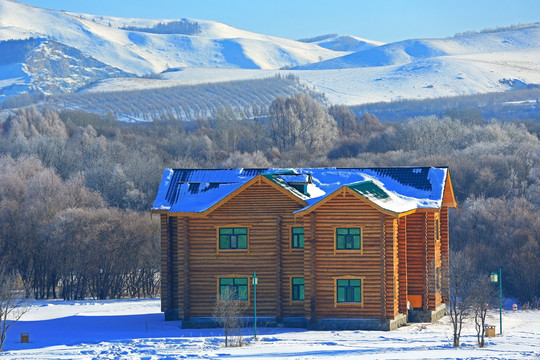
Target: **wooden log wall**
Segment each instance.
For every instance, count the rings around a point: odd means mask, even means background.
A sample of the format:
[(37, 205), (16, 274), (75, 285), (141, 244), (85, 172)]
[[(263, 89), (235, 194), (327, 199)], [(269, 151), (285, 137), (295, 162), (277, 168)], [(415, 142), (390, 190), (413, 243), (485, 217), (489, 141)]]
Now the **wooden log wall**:
[[(285, 214), (280, 217), (281, 221), (281, 249), (281, 290), (282, 294), (281, 299), (281, 311), (283, 317), (302, 317), (305, 315), (304, 306), (304, 302), (300, 301), (292, 301), (292, 290), (291, 277), (304, 277), (304, 249), (291, 249), (291, 237), (292, 227), (304, 227), (303, 217), (295, 217)], [(308, 242), (306, 234), (304, 237), (304, 243)]]
[(425, 213), (415, 213), (410, 215), (406, 216), (407, 244), (407, 277), (408, 295), (420, 295), (424, 296), (424, 280), (425, 262), (424, 251), (425, 233), (424, 229), (425, 225)]
[(380, 217), (380, 255), (381, 262), (380, 267), (381, 279), (380, 292), (381, 290), (380, 309), (381, 307), (380, 320), (381, 322), (385, 322), (387, 318), (386, 316), (387, 292), (387, 258), (385, 242), (386, 242), (386, 225), (384, 220), (385, 216), (381, 212)]
[(304, 251), (304, 269), (305, 291), (304, 309), (306, 318), (313, 322), (315, 322), (317, 318), (317, 309), (316, 305), (317, 293), (317, 286), (315, 269), (317, 265), (316, 260), (317, 239), (316, 238), (317, 234), (315, 213), (312, 213), (308, 216), (304, 217), (305, 242)]
[(183, 217), (181, 223), (179, 221), (179, 225), (181, 225), (181, 233), (180, 228), (178, 233), (181, 238), (179, 248), (181, 247), (183, 251), (183, 263), (182, 274), (180, 274), (179, 272), (179, 279), (181, 275), (182, 275), (183, 281), (183, 291), (182, 295), (183, 311), (183, 318), (186, 320), (190, 319), (191, 300), (190, 289), (190, 274), (191, 276), (190, 267), (190, 242), (188, 241), (189, 231), (189, 223), (187, 217)]
[[(257, 274), (258, 279), (257, 294), (257, 311), (260, 316), (276, 316), (279, 312), (280, 303), (282, 316), (303, 315), (302, 304), (291, 304), (289, 297), (290, 293), (289, 276), (303, 276), (303, 251), (290, 251), (290, 228), (295, 222), (292, 212), (304, 206), (265, 182), (261, 181), (252, 185), (218, 208), (207, 217), (193, 217), (189, 219), (188, 234), (190, 240), (189, 257), (191, 306), (190, 311), (192, 317), (202, 317), (211, 316), (217, 297), (219, 277), (247, 277), (249, 281), (249, 303), (246, 311), (250, 314), (253, 310), (253, 292), (251, 281), (254, 270)], [(228, 226), (248, 227), (248, 250), (218, 250), (217, 228)], [(278, 260), (280, 251), (282, 255), (280, 264)], [(295, 226), (302, 226), (302, 223), (297, 221)]]
[(429, 230), (428, 227), (428, 214), (424, 214), (424, 226), (423, 249), (423, 254), (424, 258), (423, 263), (424, 264), (423, 273), (423, 308), (424, 311), (428, 311), (431, 305), (429, 296), (430, 294), (429, 288), (430, 286), (430, 279), (429, 274), (431, 269), (433, 265), (430, 261), (430, 247), (428, 243)]
[[(437, 282), (436, 269), (441, 267), (441, 257), (442, 241), (437, 241), (435, 231), (435, 220), (438, 213), (434, 212), (421, 212), (406, 216), (406, 229), (407, 243), (406, 247), (407, 251), (406, 257), (407, 267), (407, 291), (408, 295), (422, 295), (423, 301), (422, 306), (425, 311), (429, 310), (434, 311), (438, 305), (442, 303), (441, 291), (441, 287), (437, 288), (436, 283)], [(444, 236), (442, 229), (440, 233), (441, 238)]]
[[(183, 284), (182, 268), (180, 266), (180, 260), (183, 256), (183, 248), (179, 243), (178, 219), (175, 217), (168, 217), (168, 221), (167, 225), (168, 229), (168, 245), (167, 274), (167, 309), (170, 311), (174, 311), (178, 310), (180, 318), (182, 316), (183, 292), (181, 291)], [(174, 285), (178, 283), (178, 287)]]
[(440, 241), (441, 263), (441, 291), (442, 301), (447, 302), (448, 300), (449, 278), (449, 239), (448, 216), (448, 207), (444, 206), (441, 208), (440, 219)]
[[(384, 215), (365, 200), (358, 198), (346, 190), (307, 216), (294, 216), (293, 212), (305, 206), (263, 180), (256, 182), (205, 217), (179, 218), (161, 215), (162, 269), (168, 269), (162, 272), (162, 308), (179, 308), (181, 317), (210, 317), (217, 298), (219, 277), (247, 277), (249, 281), (249, 302), (246, 310), (249, 314), (253, 309), (251, 278), (255, 270), (259, 279), (257, 290), (257, 309), (260, 316), (280, 317), (301, 316), (308, 318), (360, 318), (393, 319), (397, 313), (406, 313), (407, 295), (424, 295), (428, 308), (433, 309), (442, 299), (429, 287), (435, 283), (435, 272), (429, 268), (425, 279), (424, 274), (431, 261), (443, 267), (448, 265), (448, 213), (445, 207), (440, 216), (440, 244), (434, 242), (434, 214), (415, 213), (400, 219)], [(227, 226), (247, 227), (249, 235), (248, 250), (218, 250), (217, 228)], [(342, 277), (362, 278), (362, 304), (336, 304), (335, 280)], [(360, 227), (362, 231), (362, 251), (335, 251), (335, 231), (336, 227)], [(305, 302), (291, 300), (291, 277), (303, 277), (305, 281)], [(304, 249), (291, 249), (291, 230), (293, 226), (304, 227)]]
[[(438, 286), (437, 272), (441, 270), (442, 263), (441, 260), (441, 241), (436, 239), (440, 239), (440, 214), (437, 212), (430, 212), (426, 214), (427, 224), (427, 239), (428, 267), (427, 271), (429, 295), (428, 308), (430, 310), (435, 310), (437, 306), (442, 303), (441, 286)], [(439, 219), (439, 237), (436, 233), (436, 219)]]
[(276, 220), (276, 239), (275, 243), (276, 251), (276, 270), (275, 268), (276, 276), (275, 281), (277, 285), (276, 288), (277, 295), (276, 298), (276, 320), (281, 321), (282, 316), (283, 300), (282, 296), (283, 292), (283, 286), (284, 284), (282, 276), (282, 230), (282, 217), (277, 215)]
[(169, 261), (170, 256), (169, 249), (170, 251), (169, 241), (169, 231), (168, 216), (165, 214), (160, 214), (160, 231), (161, 249), (160, 259), (161, 273), (161, 309), (162, 313), (166, 309), (167, 309), (170, 298), (168, 295), (170, 291), (169, 288), (173, 284), (169, 281), (170, 277), (169, 270), (170, 272)]
[[(347, 192), (343, 192), (320, 207), (315, 212), (316, 226), (315, 230), (310, 226), (310, 238), (314, 238), (316, 246), (314, 252), (315, 272), (312, 281), (316, 280), (315, 303), (316, 318), (370, 318), (379, 319), (381, 315), (381, 221), (381, 213), (366, 202)], [(335, 279), (347, 276), (363, 278), (363, 305), (343, 304), (335, 304)], [(362, 227), (362, 251), (335, 251), (334, 237), (336, 227)], [(312, 268), (306, 264), (306, 281)], [(305, 216), (304, 225), (310, 222), (309, 216)], [(391, 253), (394, 245), (390, 244)], [(312, 249), (305, 248), (306, 253)], [(306, 254), (305, 261), (310, 258)], [(392, 258), (393, 254), (387, 254)]]
[(385, 237), (386, 277), (386, 313), (385, 315), (387, 319), (394, 319), (399, 312), (399, 285), (398, 281), (399, 275), (398, 240), (398, 219), (387, 215), (384, 217), (385, 227)]
[(399, 221), (398, 228), (398, 251), (399, 265), (398, 263), (399, 271), (398, 277), (399, 295), (399, 312), (403, 314), (407, 314), (408, 312), (407, 304), (408, 282), (407, 255), (407, 221), (406, 217), (403, 217), (398, 220)]

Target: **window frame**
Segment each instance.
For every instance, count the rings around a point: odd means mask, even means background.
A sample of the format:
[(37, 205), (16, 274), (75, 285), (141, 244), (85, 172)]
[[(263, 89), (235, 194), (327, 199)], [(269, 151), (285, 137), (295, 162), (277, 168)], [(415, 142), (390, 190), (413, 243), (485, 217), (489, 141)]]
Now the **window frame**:
[[(299, 251), (303, 251), (305, 246), (305, 227), (303, 226), (291, 226), (290, 231), (290, 249), (293, 250)], [(294, 244), (294, 237), (295, 239), (294, 229), (299, 229), (300, 227), (303, 231), (302, 247), (295, 247)]]
[[(334, 241), (334, 253), (340, 253), (353, 254), (351, 253), (363, 254), (363, 241), (364, 227), (357, 225), (341, 225), (333, 227)], [(345, 229), (349, 230), (354, 229), (358, 229), (360, 233), (359, 236), (360, 236), (359, 243), (359, 248), (344, 249), (338, 248), (338, 230)], [(346, 234), (349, 235), (356, 235), (354, 234)]]
[(228, 300), (231, 301), (238, 301), (245, 302), (249, 304), (250, 300), (250, 296), (251, 288), (252, 277), (243, 275), (231, 274), (233, 275), (229, 275), (217, 276), (216, 278), (217, 282), (216, 287), (217, 287), (216, 292), (216, 298), (219, 300), (221, 296), (221, 281), (224, 279), (232, 279), (233, 281), (233, 286), (235, 280), (244, 279), (246, 279), (247, 283), (246, 285), (245, 283), (246, 289), (246, 299), (238, 299)]
[[(251, 226), (235, 224), (227, 224), (229, 225), (216, 226), (216, 253), (225, 252), (249, 252), (250, 248), (250, 231)], [(220, 238), (222, 229), (233, 229), (233, 233), (235, 229), (246, 229), (246, 248), (221, 248), (220, 245), (221, 245)], [(229, 247), (230, 245), (230, 238), (229, 240)], [(228, 234), (223, 234), (226, 235)]]
[[(295, 303), (304, 302), (305, 300), (305, 280), (304, 276), (290, 276), (290, 301), (291, 303)], [(294, 296), (294, 287), (295, 289), (294, 279), (301, 279), (303, 280), (303, 284), (297, 284), (297, 286), (301, 286), (303, 289), (302, 294), (304, 295), (302, 299), (295, 299)]]
[[(365, 277), (361, 276), (343, 276), (339, 277), (334, 277), (334, 308), (344, 306), (349, 307), (351, 306), (364, 308), (364, 289)], [(339, 301), (338, 294), (338, 281), (346, 280), (350, 281), (352, 280), (356, 280), (360, 281), (360, 301), (355, 302), (353, 301)]]

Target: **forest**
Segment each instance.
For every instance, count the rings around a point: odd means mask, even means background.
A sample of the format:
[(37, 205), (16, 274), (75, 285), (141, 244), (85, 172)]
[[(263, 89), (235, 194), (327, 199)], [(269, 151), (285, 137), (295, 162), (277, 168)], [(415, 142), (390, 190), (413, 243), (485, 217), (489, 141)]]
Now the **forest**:
[(113, 115), (102, 116), (81, 111), (59, 111), (48, 108), (26, 107), (14, 111), (0, 127), (0, 258), (4, 267), (16, 270), (30, 297), (71, 299), (158, 296), (160, 263), (158, 219), (149, 213), (164, 168), (286, 167), (449, 166), (458, 206), (450, 215), (451, 251), (467, 253), (479, 278), (502, 267), (504, 295), (525, 304), (538, 305), (540, 293), (540, 139), (521, 120), (505, 121), (484, 118), (480, 112), (435, 116), (420, 116), (384, 123), (371, 113), (357, 114), (345, 106), (330, 106), (305, 94), (277, 96), (258, 118), (227, 106), (189, 122), (181, 122), (164, 116), (143, 124), (119, 123)]

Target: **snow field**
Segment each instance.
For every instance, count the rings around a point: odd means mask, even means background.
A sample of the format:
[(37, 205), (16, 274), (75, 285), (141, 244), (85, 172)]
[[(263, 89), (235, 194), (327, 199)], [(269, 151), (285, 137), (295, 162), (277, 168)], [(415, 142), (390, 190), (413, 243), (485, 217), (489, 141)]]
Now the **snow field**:
[[(34, 301), (29, 312), (11, 328), (4, 346), (5, 351), (0, 354), (0, 359), (219, 359), (430, 359), (540, 359), (540, 311), (504, 311), (503, 316), (503, 337), (488, 338), (486, 347), (481, 349), (476, 346), (476, 336), (473, 322), (467, 322), (462, 333), (462, 348), (451, 348), (451, 329), (448, 317), (435, 324), (413, 324), (390, 332), (368, 331), (309, 331), (304, 329), (260, 328), (257, 340), (253, 340), (252, 329), (244, 329), (248, 345), (240, 348), (226, 348), (222, 346), (223, 338), (220, 329), (180, 329), (180, 322), (165, 322), (160, 310), (160, 300), (126, 300), (90, 301)], [(498, 311), (491, 311), (488, 316), (488, 323), (496, 325), (499, 332)], [(30, 343), (20, 344), (20, 333), (29, 333)]]

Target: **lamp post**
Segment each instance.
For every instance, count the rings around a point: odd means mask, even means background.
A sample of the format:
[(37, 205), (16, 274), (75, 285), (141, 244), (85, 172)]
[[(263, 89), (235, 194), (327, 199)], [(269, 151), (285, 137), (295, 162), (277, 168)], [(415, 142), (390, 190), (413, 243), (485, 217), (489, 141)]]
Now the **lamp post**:
[(101, 299), (103, 299), (102, 280), (103, 269), (101, 267), (99, 270), (99, 278), (98, 293), (98, 297)]
[(252, 282), (253, 280), (254, 298), (254, 337), (256, 340), (257, 336), (257, 319), (256, 300), (256, 288), (258, 284), (258, 279), (255, 272), (254, 271)]
[(502, 271), (500, 267), (498, 273), (496, 272), (491, 273), (490, 277), (491, 281), (491, 282), (496, 283), (498, 282), (499, 286), (499, 294), (500, 302), (499, 306), (500, 314), (500, 335), (502, 335), (502, 305), (503, 307), (502, 300)]

